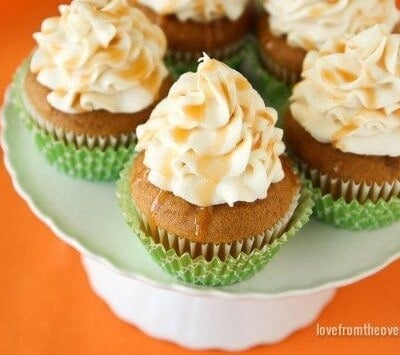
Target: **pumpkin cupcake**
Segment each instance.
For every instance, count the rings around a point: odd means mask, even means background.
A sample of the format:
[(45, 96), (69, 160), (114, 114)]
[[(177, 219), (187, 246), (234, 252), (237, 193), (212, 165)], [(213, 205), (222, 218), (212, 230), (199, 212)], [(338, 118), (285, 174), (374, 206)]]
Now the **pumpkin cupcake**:
[(290, 111), (285, 120), (285, 132), (287, 145), (301, 165), (305, 175), (314, 188), (316, 203), (316, 216), (337, 226), (356, 230), (373, 229), (388, 225), (400, 218), (400, 60), (399, 52), (400, 44), (400, 34), (387, 34), (384, 27), (377, 25), (345, 40), (330, 41), (318, 52), (310, 52), (305, 59), (303, 75), (304, 79), (295, 86), (291, 102)]
[(283, 155), (282, 130), (275, 127), (277, 116), (275, 109), (265, 107), (263, 100), (242, 75), (221, 62), (204, 57), (196, 73), (186, 73), (173, 85), (168, 96), (154, 110), (148, 122), (137, 129), (138, 143), (136, 148), (139, 153), (127, 167), (119, 184), (120, 204), (127, 221), (156, 260), (169, 272), (183, 280), (205, 285), (221, 285), (233, 283), (250, 277), (270, 259), (284, 242), (306, 223), (311, 213), (310, 196), (306, 191), (302, 191), (300, 180), (294, 171), (290, 160)]
[(221, 59), (225, 59), (236, 53), (242, 46), (252, 26), (254, 11), (253, 0), (199, 0), (195, 1), (181, 0), (172, 1), (168, 0), (132, 0), (148, 17), (161, 26), (167, 36), (170, 56), (175, 60), (187, 62), (196, 60), (202, 55), (203, 51)]
[(289, 84), (293, 84), (299, 80), (302, 69), (303, 61), (308, 51), (320, 49), (330, 39), (341, 39), (346, 33), (355, 34), (375, 24), (381, 24), (386, 32), (399, 31), (400, 12), (396, 7), (396, 2), (392, 0), (385, 1), (377, 0), (339, 0), (335, 1), (325, 0), (264, 0), (264, 7), (265, 11), (258, 22), (258, 31), (259, 47), (266, 67), (273, 75)]
[(33, 35), (38, 46), (28, 64), (19, 75), (22, 113), (27, 117), (35, 133), (36, 140), (50, 161), (63, 171), (71, 175), (92, 180), (109, 180), (117, 178), (121, 169), (134, 150), (136, 139), (135, 130), (137, 126), (147, 120), (154, 106), (166, 95), (172, 83), (162, 59), (166, 51), (166, 39), (161, 29), (155, 25), (139, 10), (129, 5), (126, 0), (74, 0), (71, 4), (59, 6), (60, 16), (48, 19), (43, 22), (41, 31)]

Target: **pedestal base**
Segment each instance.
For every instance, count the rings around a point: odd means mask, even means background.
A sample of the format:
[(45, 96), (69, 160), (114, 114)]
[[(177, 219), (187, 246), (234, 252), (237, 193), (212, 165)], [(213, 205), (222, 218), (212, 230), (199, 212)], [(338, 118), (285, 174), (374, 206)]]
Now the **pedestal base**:
[(82, 257), (83, 265), (87, 272), (92, 287), (98, 296), (102, 298), (119, 318), (137, 327), (152, 337), (173, 342), (187, 348), (201, 350), (214, 349), (237, 351), (258, 345), (279, 342), (297, 330), (309, 325), (315, 320), (321, 311), (333, 298), (336, 290), (332, 289), (311, 294), (261, 300), (247, 299), (243, 297), (224, 298), (220, 297), (200, 297), (173, 291), (157, 288), (124, 276), (118, 275), (102, 264), (90, 258)]

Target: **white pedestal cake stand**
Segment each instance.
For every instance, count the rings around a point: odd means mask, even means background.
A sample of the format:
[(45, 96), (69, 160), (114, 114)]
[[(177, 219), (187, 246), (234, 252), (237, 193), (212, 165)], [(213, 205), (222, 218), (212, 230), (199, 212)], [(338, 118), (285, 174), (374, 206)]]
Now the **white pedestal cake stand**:
[(166, 273), (153, 262), (140, 243), (130, 232), (118, 210), (115, 194), (115, 185), (111, 183), (92, 183), (71, 178), (60, 173), (50, 166), (36, 149), (28, 131), (7, 98), (2, 115), (2, 142), (6, 166), (11, 176), (15, 188), (37, 216), (53, 230), (54, 234), (83, 254), (83, 263), (94, 291), (106, 302), (117, 316), (141, 329), (149, 335), (195, 349), (209, 349), (240, 350), (257, 345), (278, 342), (293, 332), (312, 323), (326, 304), (332, 299), (336, 288), (352, 283), (378, 271), (400, 256), (399, 224), (378, 231), (356, 233), (336, 229), (313, 220), (291, 241), (287, 244), (271, 263), (250, 280), (226, 287), (210, 288), (182, 284)]

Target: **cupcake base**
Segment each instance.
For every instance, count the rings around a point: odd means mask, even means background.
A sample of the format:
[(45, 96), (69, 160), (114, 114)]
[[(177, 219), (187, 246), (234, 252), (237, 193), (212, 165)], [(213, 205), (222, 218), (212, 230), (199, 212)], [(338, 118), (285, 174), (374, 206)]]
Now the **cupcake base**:
[(396, 167), (399, 162), (397, 158), (365, 156), (361, 156), (349, 153), (344, 153), (328, 144), (321, 143), (312, 138), (289, 113), (285, 118), (285, 137), (289, 151), (293, 154), (293, 158), (298, 162), (307, 184), (313, 193), (313, 198), (315, 203), (314, 210), (316, 217), (337, 227), (353, 230), (371, 230), (389, 226), (400, 219), (400, 181), (396, 175), (399, 171)]
[(227, 19), (218, 20), (208, 23), (202, 23), (189, 20), (184, 22), (179, 20), (176, 16), (170, 15), (160, 15), (156, 13), (150, 8), (135, 2), (135, 6), (142, 11), (154, 22), (161, 27), (167, 36), (169, 47), (169, 57), (177, 61), (196, 61), (204, 52), (216, 59), (225, 59), (238, 51), (252, 28), (255, 11), (254, 5), (251, 0), (242, 15), (237, 21), (231, 21)]
[(42, 85), (37, 80), (37, 75), (32, 73), (27, 67), (27, 69), (21, 83), (21, 98), (26, 109), (39, 126), (52, 135), (55, 131), (59, 135), (65, 135), (72, 134), (76, 136), (98, 137), (103, 140), (109, 139), (108, 146), (111, 141), (110, 137), (122, 137), (132, 135), (135, 131), (137, 126), (146, 121), (150, 116), (152, 111), (158, 102), (167, 95), (172, 83), (171, 77), (167, 76), (162, 83), (157, 94), (154, 99), (154, 103), (139, 112), (131, 113), (114, 113), (103, 110), (98, 110), (73, 114), (60, 111), (51, 106), (47, 98), (51, 91)]
[[(59, 112), (50, 107), (45, 98), (48, 93), (47, 89), (36, 83), (36, 78), (29, 70), (29, 60), (27, 60), (16, 73), (13, 84), (13, 103), (19, 112), (19, 116), (23, 119), (32, 132), (36, 145), (45, 156), (49, 163), (68, 175), (78, 178), (96, 181), (112, 181), (117, 179), (124, 165), (135, 151), (136, 142), (135, 127), (139, 123), (135, 118), (143, 121), (145, 116), (150, 116), (151, 108), (142, 112), (136, 117), (126, 114), (117, 115), (116, 120), (112, 120), (111, 113), (99, 112), (99, 121), (96, 120), (96, 116), (91, 113), (76, 115), (70, 115)], [(167, 92), (172, 82), (169, 77), (163, 84), (163, 90)], [(110, 123), (111, 134), (106, 135), (107, 123)]]
[(302, 49), (291, 47), (287, 42), (285, 36), (276, 36), (270, 31), (268, 14), (263, 14), (258, 21), (257, 32), (260, 53), (267, 70), (278, 79), (284, 81), (287, 85), (292, 85), (299, 81), (301, 77), (303, 62), (307, 52)]
[(30, 116), (23, 104), (20, 97), (20, 91), (18, 85), (14, 85), (11, 92), (11, 99), (15, 108), (18, 110), (18, 114), (32, 133), (36, 145), (46, 158), (48, 162), (62, 172), (73, 177), (94, 181), (113, 181), (117, 179), (126, 162), (134, 153), (136, 145), (134, 139), (131, 143), (117, 147), (109, 147), (104, 149), (99, 147), (95, 147), (89, 148), (85, 146), (77, 146), (75, 137), (69, 137), (70, 143), (67, 138), (60, 140), (40, 128), (37, 124)]
[(356, 154), (343, 152), (329, 143), (322, 143), (313, 138), (310, 133), (305, 130), (299, 122), (292, 117), (291, 113), (286, 113), (284, 121), (284, 137), (288, 147), (299, 160), (308, 164), (311, 169), (316, 169), (333, 178), (338, 178), (345, 181), (349, 181), (364, 182), (370, 185), (377, 184), (382, 185), (387, 182), (400, 180), (400, 157), (377, 156)]
[(116, 180), (124, 165), (134, 153), (136, 143), (135, 136), (123, 136), (119, 138), (112, 138), (103, 140), (98, 137), (89, 137), (82, 135), (68, 134), (59, 130), (53, 129), (48, 124), (42, 127), (31, 117), (30, 113), (26, 110), (22, 97), (24, 79), (28, 70), (28, 62), (25, 62), (18, 70), (14, 78), (11, 93), (11, 100), (14, 106), (18, 111), (19, 116), (31, 131), (38, 149), (43, 152), (48, 162), (56, 167), (62, 172), (70, 176), (88, 180), (101, 181), (109, 181)]
[[(206, 252), (205, 256), (199, 255), (193, 259), (189, 252), (177, 253), (176, 248), (156, 241), (146, 233), (146, 221), (142, 218), (133, 200), (130, 181), (133, 160), (125, 168), (121, 174), (121, 178), (118, 183), (118, 196), (120, 206), (126, 221), (134, 233), (141, 241), (152, 257), (162, 268), (182, 281), (203, 285), (216, 286), (232, 284), (251, 277), (273, 258), (275, 254), (301, 227), (307, 223), (312, 212), (312, 204), (311, 193), (306, 189), (302, 190), (297, 207), (282, 234), (277, 236), (269, 243), (264, 245), (259, 249), (255, 248), (249, 253), (239, 251), (236, 257), (228, 253), (223, 260), (218, 255), (209, 258), (210, 247), (206, 244), (199, 250)], [(179, 245), (179, 241), (173, 236), (164, 235), (163, 238), (174, 246)], [(216, 244), (216, 249), (220, 246)]]

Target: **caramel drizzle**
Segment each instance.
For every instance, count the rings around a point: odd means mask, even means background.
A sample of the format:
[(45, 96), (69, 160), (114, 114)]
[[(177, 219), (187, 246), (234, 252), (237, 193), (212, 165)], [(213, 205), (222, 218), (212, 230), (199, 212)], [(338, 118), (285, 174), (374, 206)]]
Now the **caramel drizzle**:
[(176, 128), (174, 129), (173, 129), (172, 133), (171, 133), (174, 140), (178, 143), (182, 143), (182, 144), (187, 142), (190, 134), (190, 130), (185, 129), (181, 128)]
[(194, 120), (199, 121), (203, 119), (205, 114), (206, 107), (204, 103), (200, 105), (189, 105), (184, 107), (184, 113)]
[(359, 128), (357, 124), (353, 123), (349, 123), (349, 124), (344, 126), (336, 132), (333, 134), (332, 139), (335, 142), (339, 141), (347, 136)]
[(356, 80), (357, 79), (357, 75), (344, 69), (338, 68), (336, 68), (336, 69), (332, 71), (328, 70), (323, 70), (322, 72), (322, 76), (324, 80), (333, 84), (337, 84), (341, 82), (340, 81), (344, 82), (349, 83)]
[(213, 206), (208, 206), (210, 207), (199, 207), (194, 219), (195, 236), (198, 237), (202, 241), (206, 241), (209, 233), (210, 226), (210, 222), (213, 210)]
[(150, 207), (150, 213), (148, 218), (148, 222), (150, 229), (151, 235), (155, 238), (158, 234), (157, 225), (155, 221), (155, 216), (160, 207), (165, 201), (167, 197), (167, 193), (165, 191), (161, 190), (159, 192), (154, 199)]

